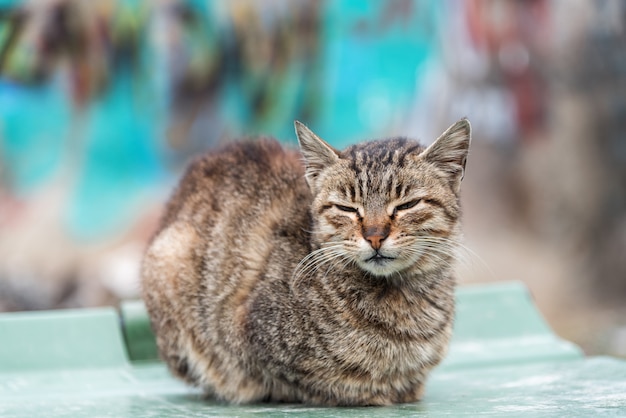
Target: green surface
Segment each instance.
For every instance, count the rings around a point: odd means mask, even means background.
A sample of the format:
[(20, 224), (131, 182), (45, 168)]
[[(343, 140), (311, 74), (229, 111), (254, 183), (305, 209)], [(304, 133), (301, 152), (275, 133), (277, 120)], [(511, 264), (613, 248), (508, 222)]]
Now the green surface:
[(119, 327), (119, 317), (113, 308), (98, 309), (70, 310), (7, 313), (0, 315), (0, 374), (0, 378), (6, 372), (41, 372), (49, 370), (59, 370), (82, 368), (100, 368), (127, 365), (126, 350)]
[(144, 305), (141, 301), (128, 301), (121, 304), (120, 311), (120, 315), (122, 320), (123, 332), (128, 352), (129, 359), (134, 362), (156, 360), (158, 359), (158, 352), (154, 335), (150, 327), (150, 323)]
[(525, 289), (517, 283), (461, 288), (458, 292), (458, 309), (454, 337), (447, 360), (431, 375), (423, 402), (380, 408), (316, 408), (299, 405), (273, 405), (229, 406), (205, 399), (195, 390), (170, 377), (164, 365), (155, 360), (156, 351), (143, 305), (136, 302), (123, 303), (119, 314), (113, 309), (44, 312), (0, 315), (0, 417), (130, 417), (263, 416), (381, 416), (475, 416), (481, 414), (500, 416), (626, 416), (626, 362), (608, 358), (585, 358), (577, 347), (554, 336), (534, 307)]

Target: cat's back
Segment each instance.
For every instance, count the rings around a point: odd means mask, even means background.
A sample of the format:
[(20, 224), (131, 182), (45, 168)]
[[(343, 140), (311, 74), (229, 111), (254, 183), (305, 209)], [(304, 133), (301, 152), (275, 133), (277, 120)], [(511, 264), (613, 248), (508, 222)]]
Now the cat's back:
[(256, 211), (279, 205), (286, 210), (299, 199), (309, 200), (309, 191), (304, 181), (304, 170), (299, 152), (282, 147), (277, 141), (267, 138), (235, 142), (209, 152), (192, 162), (167, 205), (161, 228), (165, 228), (177, 219), (184, 219), (195, 223), (209, 222), (221, 216), (234, 217), (249, 215)]

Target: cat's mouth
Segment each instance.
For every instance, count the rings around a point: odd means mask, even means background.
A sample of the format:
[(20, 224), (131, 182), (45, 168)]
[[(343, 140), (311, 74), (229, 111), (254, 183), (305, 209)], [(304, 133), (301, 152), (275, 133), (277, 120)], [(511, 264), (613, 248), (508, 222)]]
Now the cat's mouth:
[(388, 276), (394, 273), (399, 269), (397, 264), (398, 260), (397, 257), (392, 257), (376, 252), (375, 254), (368, 258), (360, 262), (361, 268), (376, 276)]
[(385, 256), (377, 252), (373, 255), (373, 256), (365, 260), (365, 261), (369, 263), (373, 263), (379, 265), (385, 264), (390, 261), (395, 259), (396, 258), (392, 257)]

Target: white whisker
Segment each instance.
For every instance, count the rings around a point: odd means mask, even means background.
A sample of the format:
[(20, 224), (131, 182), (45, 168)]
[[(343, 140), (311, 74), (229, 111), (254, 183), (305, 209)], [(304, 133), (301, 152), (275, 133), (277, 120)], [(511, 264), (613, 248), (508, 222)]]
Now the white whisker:
[(436, 251), (440, 254), (450, 257), (457, 261), (466, 268), (471, 269), (475, 268), (474, 260), (478, 260), (479, 264), (486, 270), (490, 277), (495, 278), (495, 275), (487, 263), (474, 251), (458, 240), (448, 238), (431, 236), (420, 236), (414, 238), (414, 242), (420, 244), (425, 248), (427, 248), (432, 251)]
[(296, 267), (292, 276), (291, 287), (294, 293), (305, 278), (312, 279), (324, 265), (328, 265), (324, 278), (331, 269), (339, 261), (350, 260), (345, 251), (340, 251), (345, 248), (345, 242), (331, 242), (325, 243), (318, 249), (313, 251), (303, 258)]

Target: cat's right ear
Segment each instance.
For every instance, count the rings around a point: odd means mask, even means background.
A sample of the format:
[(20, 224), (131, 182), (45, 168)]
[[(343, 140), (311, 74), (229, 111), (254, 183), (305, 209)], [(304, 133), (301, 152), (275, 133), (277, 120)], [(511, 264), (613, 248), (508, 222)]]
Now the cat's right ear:
[(315, 181), (323, 169), (333, 164), (339, 160), (339, 153), (327, 143), (319, 137), (303, 124), (296, 120), (294, 124), (298, 141), (305, 161), (306, 170), (305, 175), (307, 182), (312, 189), (315, 190)]

